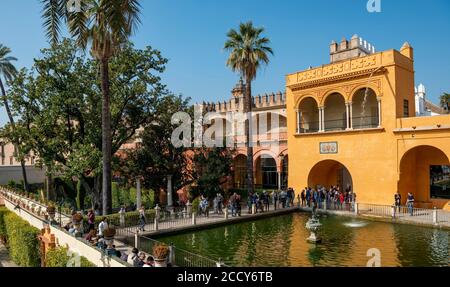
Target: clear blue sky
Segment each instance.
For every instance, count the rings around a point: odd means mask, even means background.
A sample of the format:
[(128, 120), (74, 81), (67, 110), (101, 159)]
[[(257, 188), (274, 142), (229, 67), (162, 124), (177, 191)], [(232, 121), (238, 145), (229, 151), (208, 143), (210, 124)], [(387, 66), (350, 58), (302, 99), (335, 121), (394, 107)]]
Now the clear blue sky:
[[(265, 27), (267, 36), (271, 39), (275, 54), (269, 66), (261, 70), (254, 85), (254, 94), (284, 90), (284, 75), (313, 66), (329, 63), (329, 45), (332, 39), (338, 41), (345, 37), (349, 38), (356, 33), (374, 44), (377, 50), (399, 49), (406, 40), (415, 48), (416, 85), (421, 82), (427, 87), (429, 98), (436, 102), (442, 91), (450, 92), (450, 0), (382, 0), (382, 13), (368, 13), (366, 9), (367, 0), (211, 0), (142, 0), (143, 6), (142, 24), (133, 40), (139, 48), (149, 45), (160, 50), (170, 61), (162, 79), (173, 92), (192, 98), (193, 102), (225, 100), (230, 97), (230, 91), (239, 78), (225, 66), (227, 54), (222, 50), (227, 30), (238, 26), (239, 22), (250, 20), (256, 25)], [(41, 5), (39, 0), (0, 0), (0, 42), (12, 49), (18, 60), (17, 67), (30, 67), (42, 48), (47, 46), (40, 17)], [(3, 108), (0, 117), (0, 126), (7, 120)]]

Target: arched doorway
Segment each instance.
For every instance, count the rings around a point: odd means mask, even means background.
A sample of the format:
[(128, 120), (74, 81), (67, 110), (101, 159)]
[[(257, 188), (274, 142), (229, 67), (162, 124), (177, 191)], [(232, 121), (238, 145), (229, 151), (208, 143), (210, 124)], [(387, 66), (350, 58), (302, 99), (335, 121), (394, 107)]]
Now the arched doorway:
[(423, 207), (427, 208), (431, 207), (431, 199), (450, 199), (450, 162), (448, 156), (438, 148), (430, 146), (418, 146), (405, 153), (400, 162), (400, 175), (398, 185), (398, 190), (402, 197), (403, 205), (405, 202), (408, 191), (413, 194), (418, 207)]
[(359, 90), (353, 95), (352, 102), (352, 119), (353, 129), (359, 129), (374, 128), (378, 127), (379, 123), (378, 101), (375, 93), (372, 89), (368, 88), (369, 89), (364, 88)]
[(256, 163), (256, 171), (255, 169), (256, 177), (255, 184), (257, 188), (270, 189), (278, 189), (277, 168), (276, 160), (270, 155), (263, 154), (257, 158)]
[(311, 133), (319, 131), (319, 112), (318, 105), (315, 99), (310, 97), (307, 97), (301, 101), (299, 105), (298, 110), (299, 115), (297, 120), (299, 121), (298, 126), (297, 124), (298, 133)]
[(333, 93), (327, 97), (325, 102), (324, 119), (324, 127), (325, 131), (346, 130), (346, 112), (345, 99), (341, 94), (337, 93)]
[(308, 177), (308, 183), (309, 187), (313, 188), (317, 188), (319, 186), (323, 186), (328, 188), (331, 186), (340, 186), (341, 190), (345, 190), (349, 188), (353, 190), (353, 183), (351, 175), (348, 169), (344, 165), (337, 161), (333, 160), (325, 160), (316, 164), (311, 170)]
[(234, 169), (234, 184), (235, 188), (245, 188), (247, 185), (247, 180), (246, 182), (247, 176), (247, 165), (246, 160), (247, 162), (247, 157), (242, 154), (238, 154), (234, 159), (233, 167)]

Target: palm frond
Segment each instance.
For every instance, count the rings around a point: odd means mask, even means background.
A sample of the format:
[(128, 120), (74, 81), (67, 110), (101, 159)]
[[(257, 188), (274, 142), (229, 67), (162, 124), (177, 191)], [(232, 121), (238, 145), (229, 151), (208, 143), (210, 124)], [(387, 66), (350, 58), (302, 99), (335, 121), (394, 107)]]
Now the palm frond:
[(58, 43), (61, 31), (61, 23), (65, 21), (66, 11), (67, 13), (67, 0), (41, 0), (42, 5), (43, 3), (42, 17), (44, 21), (43, 26), (46, 32), (46, 36), (51, 42), (53, 44)]

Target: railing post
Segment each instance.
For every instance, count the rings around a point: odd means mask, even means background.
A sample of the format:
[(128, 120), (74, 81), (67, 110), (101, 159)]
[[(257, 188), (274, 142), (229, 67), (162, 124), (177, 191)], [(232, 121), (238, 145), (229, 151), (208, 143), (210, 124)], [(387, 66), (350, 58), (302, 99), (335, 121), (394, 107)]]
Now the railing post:
[(437, 225), (438, 223), (438, 211), (436, 207), (434, 207), (433, 212), (433, 224)]
[(226, 206), (225, 209), (224, 214), (225, 220), (228, 220), (229, 215), (228, 212), (228, 206)]
[(302, 207), (301, 206), (301, 201), (300, 194), (297, 195), (298, 204), (298, 208)]
[(135, 245), (134, 247), (138, 249), (139, 249), (140, 241), (139, 235), (139, 231), (138, 230), (135, 234), (135, 242), (134, 246)]
[(391, 214), (392, 218), (395, 218), (396, 216), (396, 206), (394, 205), (392, 206), (391, 207)]
[(359, 211), (359, 203), (355, 202), (355, 207), (354, 214), (357, 215), (358, 215)]
[(221, 258), (220, 257), (217, 263), (216, 261), (216, 267), (220, 267), (219, 268), (223, 267), (223, 263)]
[(252, 203), (252, 213), (253, 215), (256, 214), (256, 204), (254, 203)]
[(192, 213), (192, 204), (188, 199), (187, 205), (186, 203), (187, 211), (187, 216), (189, 217)]
[(169, 248), (169, 263), (173, 266), (174, 266), (175, 258), (175, 249), (173, 243), (170, 243)]
[(192, 225), (196, 225), (196, 213), (194, 212), (192, 212)]
[(155, 231), (158, 231), (159, 229), (159, 225), (160, 211), (161, 209), (158, 204), (157, 204), (155, 208), (155, 212), (154, 227)]

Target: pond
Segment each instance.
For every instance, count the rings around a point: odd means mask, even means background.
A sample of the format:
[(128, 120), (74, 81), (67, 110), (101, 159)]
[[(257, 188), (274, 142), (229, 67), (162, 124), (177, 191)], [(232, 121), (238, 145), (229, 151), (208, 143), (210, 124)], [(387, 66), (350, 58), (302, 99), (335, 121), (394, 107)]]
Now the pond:
[(406, 266), (410, 267), (449, 266), (449, 231), (409, 225), (370, 221), (353, 218), (321, 215), (320, 220), (323, 225), (320, 234), (323, 240), (322, 244), (315, 245), (306, 242), (309, 233), (304, 226), (311, 215), (303, 213), (292, 214), (194, 232), (159, 238), (157, 240), (173, 244), (177, 247), (214, 259), (221, 259), (228, 265), (235, 267), (277, 267), (346, 266), (364, 267), (371, 258), (367, 256), (368, 250), (375, 248), (379, 250), (381, 255), (381, 267), (387, 267)]

